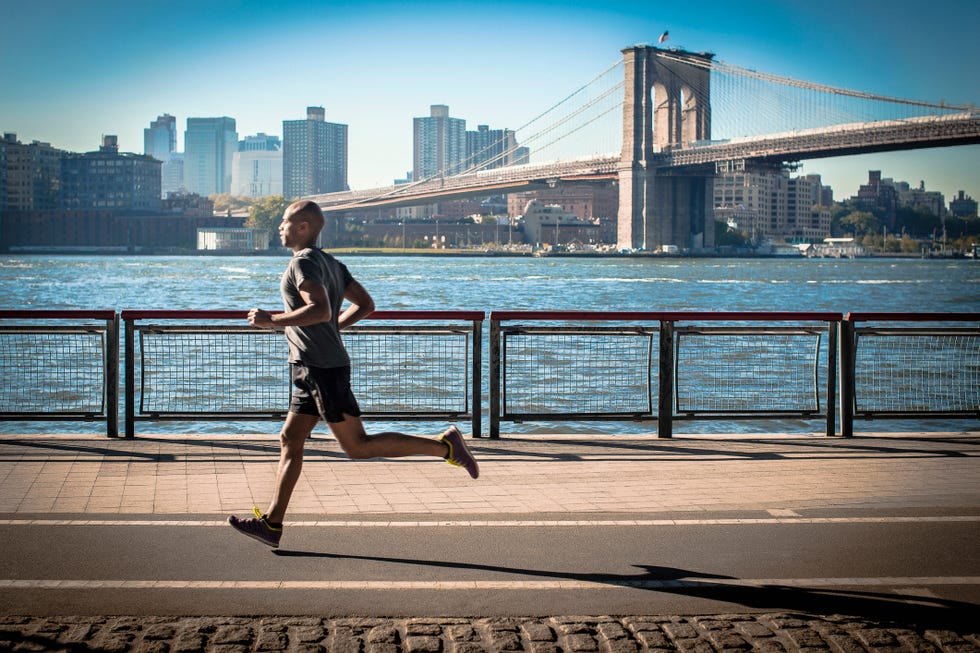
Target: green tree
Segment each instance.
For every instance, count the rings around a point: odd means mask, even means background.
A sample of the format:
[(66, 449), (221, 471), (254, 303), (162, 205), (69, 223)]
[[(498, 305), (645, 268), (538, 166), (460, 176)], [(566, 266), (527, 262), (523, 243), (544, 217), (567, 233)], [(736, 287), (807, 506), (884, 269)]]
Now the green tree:
[(720, 247), (723, 246), (742, 246), (748, 244), (748, 238), (741, 232), (729, 229), (727, 223), (716, 219), (715, 224), (715, 245)]
[(899, 229), (903, 229), (910, 234), (918, 236), (930, 236), (937, 231), (941, 231), (942, 225), (940, 218), (923, 207), (916, 208), (908, 207), (900, 207), (896, 213), (896, 223)]
[(275, 240), (279, 224), (288, 203), (282, 195), (265, 197), (259, 200), (251, 206), (245, 225), (252, 228), (267, 230), (273, 243)]
[(253, 204), (253, 198), (234, 196), (225, 192), (224, 194), (215, 194), (208, 197), (213, 203), (215, 212), (224, 214), (228, 211), (236, 211), (248, 208)]
[(848, 199), (843, 202), (835, 202), (831, 208), (831, 235), (840, 236), (843, 232), (841, 225), (841, 220), (850, 213), (855, 210), (852, 206), (852, 202)]
[(920, 243), (907, 234), (903, 234), (901, 240), (901, 251), (907, 253), (915, 253), (920, 251)]
[(880, 220), (871, 213), (859, 211), (854, 211), (840, 219), (840, 227), (846, 233), (850, 233), (856, 237), (880, 233), (882, 226)]
[(966, 236), (973, 236), (980, 235), (980, 218), (976, 217), (959, 217), (950, 215), (946, 217), (945, 225), (947, 237), (951, 239), (957, 239)]

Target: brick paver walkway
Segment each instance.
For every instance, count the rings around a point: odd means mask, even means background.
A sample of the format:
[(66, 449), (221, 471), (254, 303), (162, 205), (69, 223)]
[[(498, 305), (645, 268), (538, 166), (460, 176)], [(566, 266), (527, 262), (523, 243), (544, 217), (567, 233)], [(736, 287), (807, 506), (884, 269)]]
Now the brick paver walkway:
[[(980, 513), (980, 436), (976, 433), (835, 439), (816, 437), (737, 439), (684, 437), (668, 441), (635, 439), (506, 439), (473, 443), (481, 464), (481, 478), (475, 483), (457, 468), (424, 458), (357, 462), (347, 460), (332, 439), (311, 440), (304, 475), (292, 502), (291, 519), (397, 515), (527, 515), (540, 517), (588, 513), (643, 515), (763, 510), (776, 517), (805, 509), (814, 514), (866, 510), (946, 510), (967, 515)], [(744, 651), (980, 651), (980, 622), (928, 628), (850, 616), (772, 614), (565, 616), (505, 619), (321, 618), (246, 617), (0, 616), (0, 651), (387, 651)], [(201, 515), (212, 519), (267, 503), (276, 470), (277, 444), (271, 437), (142, 437), (134, 440), (0, 435), (0, 503), (5, 519), (60, 516), (75, 519), (98, 516)]]
[[(638, 513), (692, 511), (935, 507), (980, 508), (980, 436), (951, 434), (945, 437), (859, 438), (848, 440), (808, 437), (757, 440), (704, 438), (663, 440), (573, 439), (538, 441), (527, 439), (479, 440), (472, 445), (481, 465), (481, 477), (476, 483), (458, 469), (435, 459), (414, 458), (351, 462), (332, 439), (314, 439), (308, 444), (303, 474), (290, 505), (290, 517), (389, 513), (446, 514), (612, 512)], [(95, 437), (51, 438), (0, 436), (0, 512), (22, 514), (226, 514), (268, 503), (276, 472), (279, 445), (274, 438), (225, 437), (108, 439)]]

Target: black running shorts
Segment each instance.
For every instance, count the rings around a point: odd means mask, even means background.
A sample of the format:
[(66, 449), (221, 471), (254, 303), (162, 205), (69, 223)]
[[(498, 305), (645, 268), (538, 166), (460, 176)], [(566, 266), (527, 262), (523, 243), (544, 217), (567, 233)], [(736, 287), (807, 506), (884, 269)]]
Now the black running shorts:
[(362, 415), (359, 406), (350, 386), (351, 367), (325, 368), (311, 367), (298, 363), (290, 363), (292, 390), (289, 412), (311, 415), (320, 415), (326, 422), (335, 423), (344, 421), (344, 414), (356, 417)]

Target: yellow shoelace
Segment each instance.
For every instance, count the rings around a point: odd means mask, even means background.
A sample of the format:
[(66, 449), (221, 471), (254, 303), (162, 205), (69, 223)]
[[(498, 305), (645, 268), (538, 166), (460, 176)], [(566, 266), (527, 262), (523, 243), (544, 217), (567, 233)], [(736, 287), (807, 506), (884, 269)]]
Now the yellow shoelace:
[(256, 517), (264, 523), (270, 530), (276, 531), (280, 531), (283, 529), (280, 527), (275, 527), (270, 524), (266, 518), (257, 507), (253, 506), (253, 511)]

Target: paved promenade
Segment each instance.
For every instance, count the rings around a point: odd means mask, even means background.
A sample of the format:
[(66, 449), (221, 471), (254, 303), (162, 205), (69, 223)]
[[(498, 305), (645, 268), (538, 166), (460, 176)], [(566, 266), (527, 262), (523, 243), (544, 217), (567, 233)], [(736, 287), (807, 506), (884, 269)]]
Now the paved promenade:
[[(980, 518), (980, 432), (864, 436), (848, 440), (811, 436), (710, 437), (686, 436), (670, 440), (636, 438), (529, 436), (472, 442), (482, 470), (477, 482), (455, 467), (424, 458), (357, 462), (348, 460), (333, 440), (320, 437), (309, 442), (304, 473), (293, 499), (283, 547), (294, 532), (330, 525), (345, 528), (446, 524), (540, 528), (574, 521), (627, 528), (691, 524), (702, 526), (855, 524), (935, 522), (974, 525)], [(980, 651), (980, 620), (910, 621), (906, 610), (898, 621), (867, 614), (801, 611), (796, 604), (777, 610), (754, 607), (721, 613), (464, 615), (398, 614), (210, 614), (109, 615), (86, 612), (5, 609), (0, 616), (0, 650), (127, 651), (626, 651), (651, 650)], [(226, 514), (248, 514), (253, 504), (265, 508), (274, 480), (279, 446), (272, 436), (144, 436), (131, 440), (84, 436), (0, 436), (0, 547), (15, 551), (17, 528), (167, 523), (220, 528)], [(927, 603), (938, 596), (926, 587), (938, 583), (980, 587), (980, 575), (929, 580), (913, 575), (895, 581)], [(45, 591), (38, 581), (0, 578), (4, 591)], [(653, 578), (646, 589), (683, 588), (690, 581)], [(714, 582), (741, 587), (764, 581), (728, 577)], [(554, 585), (566, 592), (588, 587), (592, 580), (583, 576), (577, 584)], [(980, 597), (960, 604), (980, 616)], [(835, 579), (796, 579), (799, 585), (833, 583)]]

